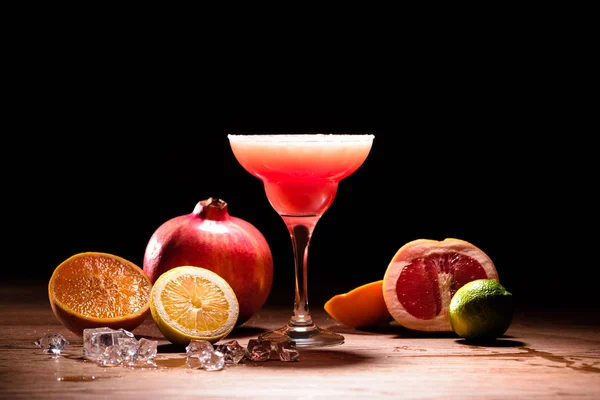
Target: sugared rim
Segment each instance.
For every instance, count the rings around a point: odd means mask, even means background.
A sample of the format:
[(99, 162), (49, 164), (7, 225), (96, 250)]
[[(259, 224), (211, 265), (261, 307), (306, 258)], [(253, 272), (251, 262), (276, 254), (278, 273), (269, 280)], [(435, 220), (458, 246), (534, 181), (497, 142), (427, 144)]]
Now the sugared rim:
[(228, 134), (228, 140), (251, 142), (309, 142), (346, 142), (367, 141), (371, 141), (375, 138), (373, 134), (342, 134), (310, 133), (303, 133), (299, 134)]

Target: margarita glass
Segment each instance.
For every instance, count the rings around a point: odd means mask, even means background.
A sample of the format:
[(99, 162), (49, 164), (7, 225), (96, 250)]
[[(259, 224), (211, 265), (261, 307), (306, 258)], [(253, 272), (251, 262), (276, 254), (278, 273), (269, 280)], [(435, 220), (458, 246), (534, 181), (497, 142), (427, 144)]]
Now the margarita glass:
[(266, 195), (271, 205), (284, 221), (291, 235), (294, 253), (295, 275), (295, 298), (293, 312), (286, 326), (260, 335), (260, 339), (275, 340), (287, 337), (295, 340), (298, 347), (338, 345), (344, 342), (343, 336), (317, 326), (312, 319), (309, 310), (307, 283), (307, 263), (309, 244), (314, 229), (319, 219), (333, 202), (340, 181), (354, 172), (363, 164), (371, 149), (374, 136), (366, 134), (294, 134), (256, 135), (227, 135), (234, 155), (243, 168), (263, 182)]

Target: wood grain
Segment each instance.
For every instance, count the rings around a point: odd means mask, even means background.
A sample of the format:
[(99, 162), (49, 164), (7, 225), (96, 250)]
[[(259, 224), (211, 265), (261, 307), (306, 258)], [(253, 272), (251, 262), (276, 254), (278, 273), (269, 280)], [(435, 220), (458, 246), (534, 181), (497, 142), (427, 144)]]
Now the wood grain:
[[(159, 340), (158, 368), (140, 369), (121, 367), (103, 368), (81, 358), (82, 341), (59, 324), (48, 305), (45, 282), (3, 282), (0, 298), (0, 398), (5, 399), (236, 399), (292, 398), (297, 399), (367, 398), (384, 399), (551, 399), (558, 398), (581, 399), (600, 399), (600, 314), (591, 311), (555, 310), (518, 312), (506, 335), (493, 345), (477, 346), (450, 334), (430, 334), (411, 332), (395, 325), (381, 332), (362, 332), (338, 325), (321, 310), (312, 310), (314, 319), (321, 325), (346, 335), (344, 345), (318, 349), (300, 349), (300, 362), (271, 361), (247, 363), (212, 372), (187, 368), (185, 361), (185, 349), (171, 344), (164, 339), (150, 318), (134, 331), (135, 336)], [(243, 345), (263, 331), (284, 325), (292, 307), (273, 307), (269, 306), (225, 339), (236, 339)], [(63, 357), (56, 358), (43, 354), (33, 342), (49, 332), (62, 333), (70, 342)]]

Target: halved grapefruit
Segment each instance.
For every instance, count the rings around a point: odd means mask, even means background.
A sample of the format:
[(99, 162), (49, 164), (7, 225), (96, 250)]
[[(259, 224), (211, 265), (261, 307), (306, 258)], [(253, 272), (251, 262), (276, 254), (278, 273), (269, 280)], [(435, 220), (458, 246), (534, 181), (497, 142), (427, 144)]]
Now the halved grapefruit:
[(388, 310), (396, 322), (406, 328), (419, 331), (451, 332), (452, 328), (448, 318), (448, 307), (455, 292), (466, 283), (478, 279), (489, 279), (499, 282), (498, 274), (494, 264), (488, 255), (475, 245), (463, 240), (452, 238), (448, 238), (441, 241), (426, 239), (417, 239), (407, 243), (398, 250), (387, 267), (383, 281), (383, 296)]

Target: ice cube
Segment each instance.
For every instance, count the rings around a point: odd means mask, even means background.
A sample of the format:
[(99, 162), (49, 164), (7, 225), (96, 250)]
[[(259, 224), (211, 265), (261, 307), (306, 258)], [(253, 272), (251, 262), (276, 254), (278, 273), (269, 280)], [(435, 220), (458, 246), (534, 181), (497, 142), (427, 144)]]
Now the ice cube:
[(157, 341), (154, 341), (142, 338), (139, 341), (134, 338), (126, 337), (118, 338), (118, 344), (114, 345), (108, 346), (100, 356), (96, 358), (96, 362), (102, 366), (112, 366), (121, 365), (130, 367), (143, 366), (156, 366), (154, 359), (157, 353)]
[(289, 362), (292, 361), (299, 361), (299, 353), (297, 349), (296, 342), (293, 340), (289, 339), (287, 340), (278, 340), (272, 342), (272, 347), (279, 357), (281, 361)]
[(127, 337), (118, 338), (118, 346), (124, 363), (128, 365), (135, 364), (137, 359), (138, 349), (138, 341), (134, 338)]
[(268, 340), (250, 339), (247, 346), (247, 350), (249, 354), (249, 359), (253, 361), (266, 361), (270, 359), (272, 348), (272, 342)]
[(201, 368), (203, 362), (209, 360), (214, 349), (213, 345), (207, 340), (203, 340), (193, 339), (186, 347), (186, 355), (187, 357), (186, 362), (189, 368)]
[(118, 345), (110, 345), (104, 349), (103, 353), (96, 357), (96, 361), (98, 365), (105, 367), (112, 367), (120, 365), (124, 362), (124, 359), (121, 347)]
[(141, 363), (155, 365), (154, 360), (157, 354), (157, 349), (158, 341), (150, 340), (145, 338), (141, 338), (138, 342), (138, 345), (136, 357), (136, 363), (140, 364)]
[(35, 341), (35, 344), (42, 349), (45, 354), (52, 354), (56, 356), (59, 356), (64, 348), (70, 343), (62, 334), (58, 333), (50, 333)]
[(219, 351), (224, 354), (226, 364), (237, 364), (245, 358), (249, 356), (247, 349), (241, 345), (235, 340), (230, 340), (230, 341), (220, 344), (216, 346), (215, 350)]
[(201, 360), (200, 359), (201, 368), (202, 368), (208, 371), (214, 371), (223, 370), (225, 366), (225, 358), (224, 354), (219, 351), (215, 350), (209, 353), (211, 355)]
[(124, 329), (119, 329), (117, 330), (106, 327), (99, 328), (95, 328), (85, 329), (83, 333), (83, 357), (95, 361), (102, 355), (107, 347), (119, 344), (119, 338), (131, 338), (135, 339), (134, 335), (130, 332)]

